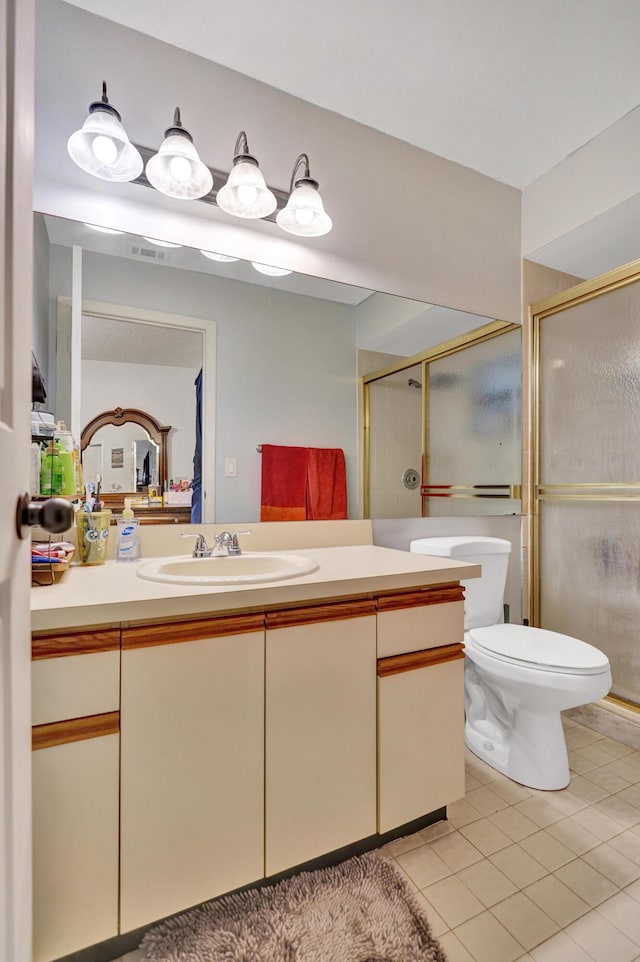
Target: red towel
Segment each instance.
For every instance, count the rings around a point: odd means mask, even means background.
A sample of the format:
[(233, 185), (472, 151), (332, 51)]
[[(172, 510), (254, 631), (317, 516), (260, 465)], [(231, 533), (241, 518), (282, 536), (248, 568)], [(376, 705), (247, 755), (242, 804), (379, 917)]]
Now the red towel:
[(307, 520), (306, 501), (308, 449), (301, 447), (291, 447), (262, 444), (262, 468), (261, 521), (282, 521)]
[(307, 471), (307, 516), (309, 520), (347, 519), (347, 499), (345, 459), (342, 449), (328, 449), (310, 448)]
[(344, 454), (341, 449), (306, 448), (263, 444), (262, 449), (262, 488), (260, 521), (322, 520), (347, 518), (346, 472)]

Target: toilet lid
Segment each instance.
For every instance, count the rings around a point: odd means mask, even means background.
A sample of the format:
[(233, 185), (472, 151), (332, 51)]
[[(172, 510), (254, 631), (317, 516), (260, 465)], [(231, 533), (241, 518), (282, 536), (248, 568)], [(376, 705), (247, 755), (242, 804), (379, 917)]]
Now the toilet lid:
[(489, 627), (469, 630), (469, 636), (476, 646), (486, 652), (499, 658), (526, 664), (548, 670), (556, 670), (574, 673), (594, 674), (605, 670), (610, 666), (607, 658), (598, 648), (570, 636), (543, 629), (511, 624), (500, 624)]

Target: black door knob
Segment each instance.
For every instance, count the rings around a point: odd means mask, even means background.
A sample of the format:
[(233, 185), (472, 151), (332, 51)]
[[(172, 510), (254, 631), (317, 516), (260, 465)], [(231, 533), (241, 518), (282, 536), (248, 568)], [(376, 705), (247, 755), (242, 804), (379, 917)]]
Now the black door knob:
[(22, 539), (26, 538), (28, 528), (32, 526), (40, 526), (50, 533), (61, 533), (72, 527), (74, 518), (74, 510), (71, 503), (61, 498), (50, 498), (42, 502), (32, 502), (28, 493), (24, 493), (18, 500), (16, 515), (16, 524), (18, 536)]

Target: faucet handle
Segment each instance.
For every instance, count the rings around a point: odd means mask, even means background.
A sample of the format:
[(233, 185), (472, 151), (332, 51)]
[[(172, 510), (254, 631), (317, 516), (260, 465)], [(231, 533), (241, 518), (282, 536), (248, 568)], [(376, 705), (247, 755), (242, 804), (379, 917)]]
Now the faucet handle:
[(234, 533), (231, 540), (231, 546), (233, 553), (240, 554), (241, 550), (238, 538), (239, 535), (248, 535), (252, 533), (252, 529), (247, 529), (247, 530)]
[(198, 532), (199, 533), (180, 533), (181, 538), (195, 538), (196, 540), (193, 552), (193, 557), (199, 557), (203, 556), (205, 552), (209, 551), (206, 540), (202, 533)]

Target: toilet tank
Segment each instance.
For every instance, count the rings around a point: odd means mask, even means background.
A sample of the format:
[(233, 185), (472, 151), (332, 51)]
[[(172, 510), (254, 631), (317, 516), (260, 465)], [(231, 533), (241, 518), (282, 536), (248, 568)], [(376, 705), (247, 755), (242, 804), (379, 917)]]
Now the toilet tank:
[(511, 543), (506, 539), (478, 536), (456, 536), (427, 538), (410, 541), (410, 551), (423, 554), (460, 560), (481, 565), (482, 569), (481, 577), (461, 582), (465, 589), (464, 618), (465, 631), (473, 628), (484, 627), (503, 622), (504, 593)]

